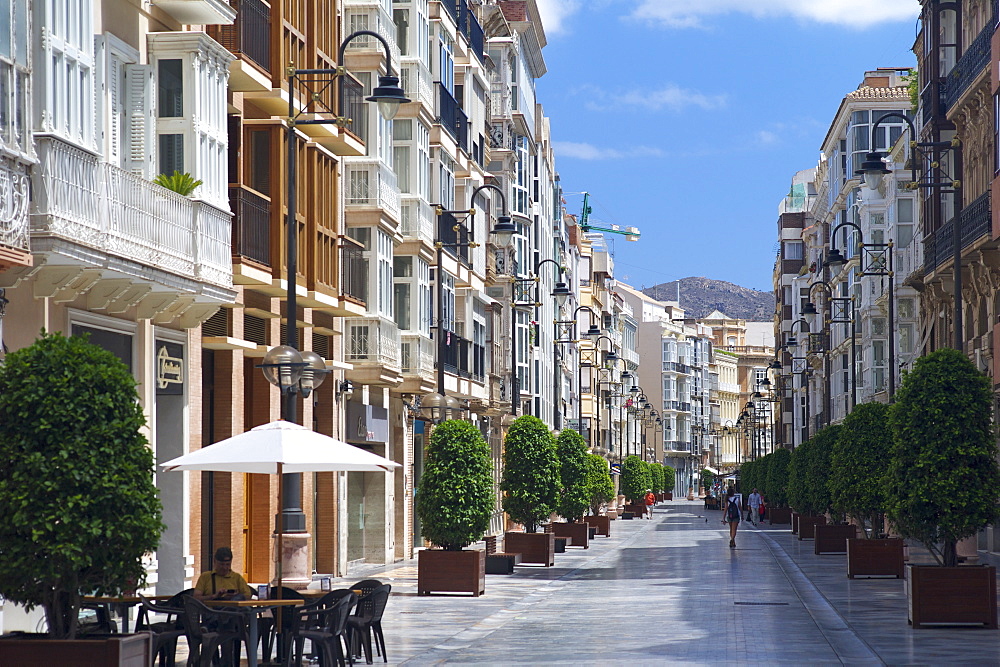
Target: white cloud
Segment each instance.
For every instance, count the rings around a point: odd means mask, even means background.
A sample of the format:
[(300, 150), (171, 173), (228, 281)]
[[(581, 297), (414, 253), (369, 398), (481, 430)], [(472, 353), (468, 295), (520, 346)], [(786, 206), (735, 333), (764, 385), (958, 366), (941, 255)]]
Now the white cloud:
[(635, 89), (617, 92), (611, 92), (589, 85), (580, 88), (577, 92), (589, 98), (584, 104), (586, 108), (596, 111), (602, 111), (625, 108), (636, 108), (651, 111), (658, 111), (666, 109), (673, 111), (680, 111), (689, 107), (698, 107), (705, 110), (717, 109), (726, 105), (725, 95), (709, 95), (696, 91), (681, 88), (674, 84), (668, 84), (657, 90), (645, 90)]
[(580, 9), (580, 0), (537, 0), (537, 4), (542, 21), (543, 29), (546, 34), (557, 34), (565, 31), (565, 21)]
[(579, 142), (557, 142), (552, 143), (557, 160), (561, 157), (585, 160), (613, 160), (642, 157), (661, 157), (665, 154), (661, 149), (647, 146), (639, 146), (625, 149), (596, 147), (592, 144)]
[(704, 18), (737, 12), (749, 14), (757, 18), (781, 16), (791, 16), (801, 20), (840, 25), (855, 28), (866, 28), (880, 23), (913, 19), (920, 13), (918, 0), (757, 0), (750, 2), (746, 0), (639, 0), (638, 6), (631, 12), (631, 18), (678, 28), (702, 27)]
[(766, 130), (761, 130), (756, 133), (755, 138), (757, 143), (762, 146), (772, 145), (778, 142), (778, 135), (773, 132)]

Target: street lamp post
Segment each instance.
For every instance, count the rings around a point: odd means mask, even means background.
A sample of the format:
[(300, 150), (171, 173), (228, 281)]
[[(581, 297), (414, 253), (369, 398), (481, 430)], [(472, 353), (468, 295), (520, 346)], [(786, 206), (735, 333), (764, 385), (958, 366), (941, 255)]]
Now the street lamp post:
[[(296, 394), (308, 395), (320, 382), (326, 365), (322, 370), (315, 367), (316, 360), (311, 357), (304, 358), (298, 349), (297, 310), (297, 201), (297, 145), (296, 128), (300, 125), (331, 124), (345, 126), (351, 120), (338, 115), (327, 101), (326, 92), (334, 81), (339, 80), (347, 71), (342, 67), (327, 69), (296, 69), (291, 63), (286, 71), (289, 98), (286, 139), (288, 154), (286, 241), (286, 326), (285, 344), (271, 349), (260, 366), (269, 382), (279, 387), (282, 396), (281, 407), (282, 420), (298, 423)], [(339, 58), (342, 63), (347, 44), (360, 36), (374, 37), (383, 44), (386, 56), (386, 75), (379, 77), (379, 85), (366, 100), (376, 102), (382, 114), (391, 119), (401, 103), (409, 102), (393, 73), (389, 46), (383, 37), (372, 31), (362, 30), (350, 34), (340, 45)], [(283, 505), (275, 524), (280, 537), (287, 533), (305, 533), (306, 525), (305, 515), (301, 507), (301, 473), (288, 473), (281, 477)], [(296, 92), (303, 89), (300, 108), (296, 110)], [(279, 547), (278, 572), (281, 578), (282, 557)], [(317, 118), (302, 118), (314, 114), (321, 116)], [(301, 384), (303, 376), (307, 378), (305, 386)]]

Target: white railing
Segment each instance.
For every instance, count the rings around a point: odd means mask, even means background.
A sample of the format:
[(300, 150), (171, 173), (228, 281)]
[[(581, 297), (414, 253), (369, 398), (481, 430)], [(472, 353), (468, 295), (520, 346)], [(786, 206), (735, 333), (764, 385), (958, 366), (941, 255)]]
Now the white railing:
[(638, 365), (640, 361), (639, 354), (637, 350), (626, 347), (622, 351), (622, 357), (625, 361)]
[(434, 221), (435, 217), (433, 208), (421, 198), (415, 195), (401, 195), (400, 218), (400, 232), (405, 238), (422, 240), (429, 244), (434, 244)]
[(400, 368), (400, 339), (398, 327), (390, 321), (376, 318), (352, 318), (347, 320), (346, 361), (354, 363), (372, 363), (398, 369)]
[(415, 375), (427, 379), (433, 379), (435, 374), (433, 341), (421, 335), (405, 334), (401, 336), (401, 365), (402, 373)]
[[(383, 4), (375, 0), (346, 0), (344, 9), (345, 13), (344, 24), (347, 28), (349, 34), (359, 30), (369, 30), (377, 33), (386, 40), (389, 45), (392, 60), (395, 64), (400, 62), (400, 51), (396, 39), (396, 27), (391, 15), (391, 10), (387, 11)], [(384, 46), (377, 40), (369, 36), (363, 35), (352, 39), (347, 46), (347, 52), (358, 51), (376, 50), (380, 53), (384, 53)]]
[(28, 174), (25, 166), (3, 156), (0, 160), (0, 245), (27, 251), (29, 247), (29, 221), (28, 214), (29, 184)]
[(512, 114), (511, 94), (512, 92), (510, 87), (505, 81), (494, 79), (491, 85), (491, 114), (493, 118), (510, 118)]
[(401, 85), (410, 100), (419, 101), (432, 113), (435, 108), (435, 92), (432, 80), (432, 75), (423, 62), (418, 59), (405, 58), (401, 65)]
[(896, 277), (896, 283), (901, 282), (918, 270), (922, 270), (924, 262), (923, 249), (923, 245), (917, 238), (913, 238), (907, 247), (894, 249), (894, 273)]
[(232, 287), (231, 256), (231, 215), (202, 202), (195, 201), (165, 189), (118, 167), (101, 161), (96, 156), (54, 138), (40, 137), (37, 143), (40, 165), (35, 171), (31, 226), (33, 232), (58, 235), (80, 244), (155, 268), (228, 288)]
[(400, 197), (396, 174), (377, 158), (347, 158), (346, 182), (348, 198), (346, 202), (347, 206), (370, 206), (382, 209), (398, 221), (400, 214)]

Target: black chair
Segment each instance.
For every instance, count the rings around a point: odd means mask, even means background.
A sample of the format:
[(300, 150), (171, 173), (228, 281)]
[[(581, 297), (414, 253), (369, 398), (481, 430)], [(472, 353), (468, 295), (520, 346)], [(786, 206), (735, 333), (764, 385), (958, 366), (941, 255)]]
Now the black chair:
[[(345, 654), (350, 665), (354, 665), (347, 637), (348, 625), (351, 611), (358, 602), (358, 596), (350, 590), (343, 589), (331, 592), (321, 600), (331, 599), (333, 604), (324, 608), (318, 605), (297, 610), (296, 625), (293, 634), (293, 640), (296, 645), (296, 664), (301, 664), (302, 650), (306, 638), (312, 642), (314, 649), (318, 649), (321, 667), (331, 667), (335, 662), (342, 667), (345, 665)], [(291, 663), (292, 651), (286, 654), (284, 664), (289, 667)]]
[(216, 660), (225, 666), (237, 665), (240, 646), (246, 635), (244, 617), (240, 612), (209, 608), (193, 596), (189, 595), (182, 597), (185, 613), (182, 617), (190, 653), (187, 665), (200, 665), (210, 667)]
[(347, 588), (358, 593), (359, 597), (364, 597), (383, 584), (381, 581), (373, 579), (364, 579)]
[(105, 634), (114, 634), (118, 633), (118, 626), (112, 618), (111, 604), (106, 602), (83, 602), (80, 606), (80, 611), (92, 611), (94, 614), (92, 621), (88, 618), (79, 620), (77, 631), (78, 635)]
[[(276, 643), (279, 650), (279, 660), (282, 655), (281, 651), (288, 645), (287, 641), (294, 623), (296, 609), (292, 607), (281, 607), (274, 610), (275, 615), (273, 619), (260, 619), (260, 635), (264, 662), (270, 662), (271, 653)], [(269, 599), (287, 599), (304, 600), (302, 594), (295, 590), (287, 587), (274, 587), (269, 594)], [(279, 617), (281, 631), (279, 636), (278, 630), (279, 625)]]
[(391, 590), (391, 585), (385, 584), (379, 586), (366, 595), (360, 598), (358, 602), (355, 615), (348, 619), (349, 636), (352, 655), (358, 655), (359, 644), (363, 644), (367, 664), (372, 664), (372, 636), (375, 636), (376, 649), (387, 663), (384, 637), (381, 625), (382, 618)]
[[(176, 658), (176, 646), (178, 638), (185, 635), (184, 627), (182, 618), (185, 613), (182, 597), (193, 594), (194, 589), (188, 589), (175, 595), (163, 603), (156, 603), (139, 594), (140, 602), (140, 608), (136, 621), (136, 632), (149, 631), (153, 636), (153, 654), (159, 657), (160, 667), (174, 667)], [(149, 618), (153, 612), (167, 616), (164, 621), (150, 622)]]
[[(308, 612), (316, 612), (329, 609), (346, 596), (353, 593), (346, 589), (338, 589), (326, 593), (320, 598), (295, 609), (295, 615), (289, 631), (293, 635), (302, 630), (319, 630), (323, 629), (321, 621), (317, 616), (310, 616)], [(303, 658), (304, 648), (304, 638), (295, 638), (284, 646), (290, 651), (293, 647), (296, 664), (300, 664)], [(280, 662), (284, 664), (287, 660), (289, 653), (282, 653)]]

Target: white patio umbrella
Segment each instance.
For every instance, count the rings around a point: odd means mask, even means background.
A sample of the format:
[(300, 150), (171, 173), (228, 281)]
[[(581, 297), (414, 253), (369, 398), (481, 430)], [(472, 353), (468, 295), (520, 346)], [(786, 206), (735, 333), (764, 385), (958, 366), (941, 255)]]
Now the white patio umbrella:
[[(313, 472), (348, 471), (387, 472), (400, 464), (294, 423), (281, 420), (265, 424), (161, 464), (163, 471), (204, 471), (273, 474)], [(279, 557), (277, 569), (278, 587), (282, 585), (281, 559)], [(283, 553), (282, 532), (278, 532), (278, 555)], [(279, 478), (279, 507), (282, 506), (283, 486)]]

